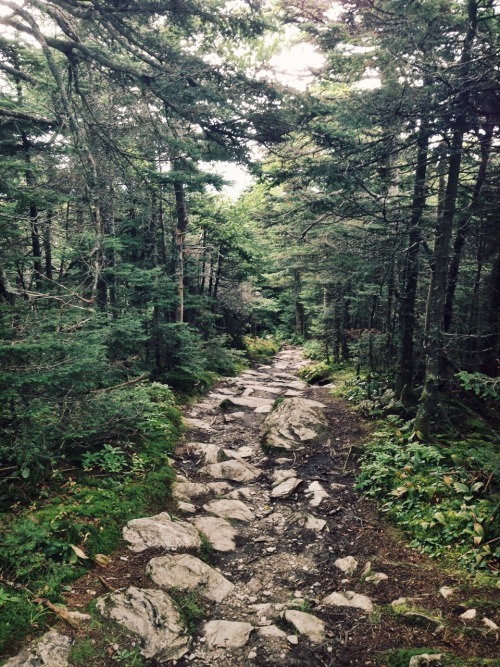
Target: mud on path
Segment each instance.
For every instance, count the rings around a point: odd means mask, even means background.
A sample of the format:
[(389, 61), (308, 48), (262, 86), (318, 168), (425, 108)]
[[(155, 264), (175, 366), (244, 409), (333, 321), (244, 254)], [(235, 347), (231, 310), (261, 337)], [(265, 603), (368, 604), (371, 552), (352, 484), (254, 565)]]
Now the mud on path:
[[(125, 624), (151, 665), (218, 667), (296, 667), (388, 664), (384, 653), (392, 649), (427, 649), (427, 653), (444, 656), (428, 663), (407, 657), (397, 665), (455, 664), (452, 656), (477, 660), (498, 656), (498, 635), (491, 591), (483, 598), (458, 576), (444, 570), (406, 546), (379, 514), (354, 488), (355, 459), (370, 428), (325, 388), (308, 386), (298, 380), (297, 371), (304, 362), (298, 349), (286, 348), (268, 363), (219, 382), (209, 395), (186, 411), (186, 433), (174, 456), (176, 506), (167, 514), (130, 522), (123, 533), (133, 549), (116, 554), (110, 567), (97, 579), (93, 572), (77, 583), (67, 604), (80, 607), (94, 594), (102, 600), (121, 595), (119, 586), (134, 586), (135, 601), (126, 600), (129, 609), (136, 604), (153, 618), (150, 625), (137, 615)], [(302, 443), (296, 450), (269, 452), (261, 449), (262, 424), (277, 398), (309, 399), (321, 403), (328, 426), (318, 439)], [(187, 591), (192, 586), (200, 594), (196, 601), (204, 610), (187, 637), (169, 616), (172, 632), (168, 640), (179, 647), (170, 656), (147, 635), (163, 624), (165, 612), (155, 608), (156, 601), (139, 599), (143, 591)], [(160, 539), (159, 525), (186, 531)], [(110, 649), (110, 665), (117, 664)], [(107, 613), (112, 615), (116, 598)], [(194, 584), (188, 581), (196, 570)], [(85, 636), (85, 626), (77, 634)], [(197, 530), (203, 533), (201, 545)]]

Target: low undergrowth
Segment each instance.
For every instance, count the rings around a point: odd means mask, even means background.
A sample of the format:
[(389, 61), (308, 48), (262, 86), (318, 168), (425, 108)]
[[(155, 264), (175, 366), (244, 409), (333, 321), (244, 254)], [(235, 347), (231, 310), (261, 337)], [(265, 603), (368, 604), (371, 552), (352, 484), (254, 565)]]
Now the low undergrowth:
[(382, 510), (410, 536), (411, 546), (431, 557), (451, 558), (471, 571), (483, 570), (489, 572), (497, 570), (500, 554), (500, 443), (490, 425), (473, 413), (451, 403), (449, 415), (432, 441), (423, 441), (421, 434), (414, 431), (413, 421), (400, 416), (401, 408), (383, 378), (351, 378), (337, 391), (364, 415), (378, 420), (377, 427), (360, 458), (360, 470), (357, 481), (358, 488), (381, 503)]
[(0, 516), (0, 528), (4, 536), (0, 544), (0, 652), (10, 651), (28, 635), (35, 634), (45, 628), (50, 619), (45, 600), (53, 603), (63, 601), (62, 595), (71, 582), (93, 566), (106, 564), (106, 557), (121, 541), (121, 529), (127, 521), (153, 511), (164, 509), (169, 498), (173, 476), (168, 456), (180, 432), (181, 420), (172, 392), (164, 385), (154, 383), (127, 390), (129, 399), (134, 405), (134, 420), (127, 425), (127, 438), (112, 444), (107, 443), (79, 454), (80, 462), (71, 461), (70, 471), (54, 468), (51, 481), (45, 481), (29, 501), (17, 501)]
[(256, 361), (264, 360), (272, 356), (278, 352), (281, 345), (279, 341), (272, 336), (267, 336), (263, 338), (256, 336), (251, 336), (247, 335), (243, 337), (243, 341), (248, 356), (251, 360)]

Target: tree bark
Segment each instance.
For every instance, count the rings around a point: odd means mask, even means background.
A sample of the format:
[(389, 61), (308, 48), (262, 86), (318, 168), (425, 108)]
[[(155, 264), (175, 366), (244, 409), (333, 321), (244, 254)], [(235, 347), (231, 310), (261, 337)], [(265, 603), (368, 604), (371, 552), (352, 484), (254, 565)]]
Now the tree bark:
[(177, 254), (176, 276), (177, 280), (177, 293), (178, 301), (176, 313), (176, 322), (184, 322), (184, 248), (185, 236), (188, 222), (185, 202), (183, 182), (177, 181), (174, 184), (174, 188), (176, 207), (176, 220), (175, 239)]
[(443, 326), (445, 332), (449, 331), (452, 321), (454, 300), (457, 283), (462, 250), (465, 242), (469, 227), (470, 222), (478, 205), (481, 191), (487, 176), (487, 170), (491, 149), (494, 126), (491, 122), (486, 128), (480, 144), (481, 150), (481, 160), (470, 203), (465, 212), (459, 220), (455, 239), (453, 247), (453, 252), (448, 272), (448, 276)]
[(417, 155), (408, 244), (406, 255), (400, 306), (399, 319), (400, 340), (398, 372), (396, 380), (396, 396), (405, 404), (412, 404), (416, 402), (414, 387), (414, 339), (416, 320), (415, 307), (418, 281), (419, 267), (418, 257), (421, 240), (421, 222), (426, 200), (426, 179), (428, 158), (429, 136), (429, 129), (422, 124), (417, 140)]

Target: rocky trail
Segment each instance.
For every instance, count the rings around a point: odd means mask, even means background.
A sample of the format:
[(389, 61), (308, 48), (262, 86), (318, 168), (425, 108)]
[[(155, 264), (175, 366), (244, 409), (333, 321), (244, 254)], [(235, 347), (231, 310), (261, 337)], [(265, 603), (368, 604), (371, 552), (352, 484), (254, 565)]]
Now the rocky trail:
[[(460, 664), (449, 656), (495, 658), (498, 651), (498, 629), (491, 606), (477, 604), (466, 583), (405, 546), (374, 510), (354, 489), (354, 470), (357, 447), (368, 428), (329, 393), (328, 387), (309, 387), (296, 376), (303, 361), (299, 350), (287, 347), (268, 363), (221, 381), (213, 391), (186, 413), (186, 434), (175, 454), (174, 505), (160, 514), (130, 521), (122, 532), (128, 548), (116, 554), (110, 567), (76, 582), (67, 602), (75, 629), (63, 622), (38, 642), (5, 664), (9, 667), (31, 666), (68, 667), (72, 640), (91, 634), (88, 622), (81, 614), (87, 601), (93, 597), (101, 614), (121, 626), (149, 664), (205, 667), (278, 666), (283, 667), (361, 665), (431, 665)], [(388, 663), (383, 653), (393, 649), (422, 649), (423, 655), (401, 654), (400, 662)], [(116, 659), (121, 646), (110, 646), (109, 665), (129, 664)]]

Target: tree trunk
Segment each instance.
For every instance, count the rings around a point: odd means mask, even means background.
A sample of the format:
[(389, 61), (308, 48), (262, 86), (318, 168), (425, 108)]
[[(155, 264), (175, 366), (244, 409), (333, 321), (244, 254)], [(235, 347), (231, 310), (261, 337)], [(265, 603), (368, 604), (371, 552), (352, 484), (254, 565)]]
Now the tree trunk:
[(459, 268), (462, 252), (469, 226), (470, 221), (473, 216), (478, 204), (481, 191), (486, 178), (492, 142), (494, 124), (489, 124), (486, 128), (480, 144), (481, 148), (481, 160), (472, 196), (470, 203), (465, 212), (459, 220), (453, 248), (453, 252), (448, 272), (448, 281), (446, 295), (444, 318), (444, 332), (449, 331), (452, 321), (454, 300), (458, 277)]
[(464, 40), (460, 63), (460, 76), (464, 86), (456, 99), (457, 117), (454, 124), (450, 147), (448, 175), (443, 203), (437, 222), (431, 280), (428, 296), (426, 314), (426, 340), (425, 345), (426, 361), (424, 389), (419, 404), (415, 422), (415, 430), (421, 432), (424, 437), (428, 437), (431, 429), (431, 421), (440, 409), (440, 388), (443, 380), (444, 334), (443, 328), (446, 298), (447, 279), (451, 240), (459, 182), (463, 148), (463, 140), (466, 129), (466, 116), (470, 95), (470, 88), (468, 84), (468, 76), (472, 44), (476, 36), (477, 24), (477, 0), (468, 0), (468, 28)]
[(399, 317), (400, 340), (398, 372), (396, 380), (396, 396), (405, 404), (412, 404), (416, 402), (416, 398), (413, 385), (414, 379), (414, 337), (416, 320), (415, 307), (419, 268), (418, 257), (421, 240), (421, 220), (426, 201), (426, 180), (429, 139), (429, 132), (427, 126), (421, 126), (417, 142), (417, 156), (408, 244), (408, 249), (406, 253)]
[(48, 280), (52, 280), (53, 276), (52, 257), (51, 234), (51, 228), (52, 224), (53, 212), (49, 210), (46, 215), (46, 221), (43, 230), (43, 240), (45, 259), (45, 275)]
[(176, 268), (177, 288), (177, 293), (178, 301), (176, 313), (176, 322), (184, 322), (184, 245), (187, 226), (187, 215), (185, 203), (183, 183), (177, 180), (174, 184), (174, 188), (176, 207), (176, 218), (175, 241), (177, 253), (177, 264)]

